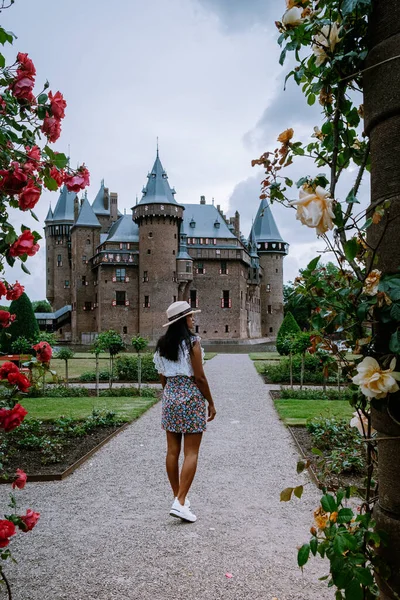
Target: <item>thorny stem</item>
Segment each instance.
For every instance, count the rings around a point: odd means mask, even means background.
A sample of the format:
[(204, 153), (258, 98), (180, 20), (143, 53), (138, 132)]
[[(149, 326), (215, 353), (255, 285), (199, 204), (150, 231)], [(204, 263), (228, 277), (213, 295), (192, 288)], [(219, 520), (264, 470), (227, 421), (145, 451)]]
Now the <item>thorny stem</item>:
[(9, 600), (12, 600), (11, 588), (2, 568), (0, 568), (0, 574), (5, 583), (7, 589), (8, 595)]
[(336, 170), (339, 151), (339, 127), (338, 127), (340, 119), (342, 102), (344, 97), (345, 87), (344, 85), (339, 85), (338, 88), (337, 98), (335, 112), (333, 122), (333, 140), (334, 142), (333, 147), (331, 169), (331, 176), (330, 193), (332, 199), (335, 195), (335, 191), (337, 180), (337, 175)]

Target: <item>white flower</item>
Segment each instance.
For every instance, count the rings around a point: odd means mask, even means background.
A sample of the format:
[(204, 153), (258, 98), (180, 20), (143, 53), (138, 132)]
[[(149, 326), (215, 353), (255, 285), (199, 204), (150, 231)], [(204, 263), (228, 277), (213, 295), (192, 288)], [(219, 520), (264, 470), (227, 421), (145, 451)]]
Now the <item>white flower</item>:
[(375, 296), (378, 292), (378, 288), (381, 276), (381, 271), (374, 269), (369, 274), (365, 280), (363, 289), (363, 293), (370, 296)]
[(314, 42), (312, 48), (314, 54), (316, 58), (316, 66), (322, 65), (328, 57), (327, 58), (326, 50), (333, 52), (336, 45), (340, 40), (339, 35), (339, 31), (338, 27), (336, 23), (332, 23), (329, 25), (325, 25), (321, 30), (314, 38)]
[(398, 391), (399, 387), (396, 380), (400, 380), (400, 373), (394, 371), (396, 363), (396, 358), (391, 359), (390, 369), (382, 370), (378, 362), (373, 357), (365, 357), (362, 362), (358, 364), (357, 369), (358, 374), (352, 378), (353, 383), (360, 386), (361, 392), (367, 397), (380, 399), (386, 397), (388, 393), (394, 393)]
[[(368, 419), (362, 412), (361, 415), (361, 419), (359, 414), (356, 410), (353, 414), (353, 417), (350, 422), (350, 427), (356, 427), (361, 435), (364, 437), (368, 437)], [(373, 435), (376, 431), (375, 429), (371, 428), (371, 435)]]
[(309, 227), (316, 228), (318, 235), (322, 235), (329, 229), (333, 229), (333, 222), (334, 214), (332, 208), (333, 199), (329, 197), (329, 192), (320, 186), (317, 186), (315, 190), (308, 187), (300, 189), (299, 196), (299, 200), (292, 201), (290, 204), (297, 207), (297, 213), (296, 218)]
[(287, 9), (282, 18), (282, 23), (287, 27), (295, 27), (303, 22), (302, 13), (302, 9), (296, 6), (292, 6), (294, 7)]

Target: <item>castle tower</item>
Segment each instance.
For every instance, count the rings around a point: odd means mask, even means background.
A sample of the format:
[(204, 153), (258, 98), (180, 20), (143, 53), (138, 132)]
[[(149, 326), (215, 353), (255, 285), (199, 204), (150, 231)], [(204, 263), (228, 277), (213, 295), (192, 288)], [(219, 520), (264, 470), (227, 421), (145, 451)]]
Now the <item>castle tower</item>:
[(179, 225), (183, 218), (184, 207), (178, 204), (174, 198), (175, 190), (170, 188), (167, 175), (162, 166), (157, 149), (157, 156), (153, 167), (148, 176), (148, 181), (141, 200), (133, 209), (133, 219), (139, 226), (139, 305), (140, 309), (139, 326), (139, 333), (153, 340), (157, 339), (164, 331), (162, 325), (165, 321), (165, 311), (168, 305), (178, 299), (177, 264)]
[(265, 199), (261, 201), (249, 238), (254, 249), (256, 244), (262, 274), (260, 283), (261, 305), (261, 335), (267, 337), (276, 337), (283, 318), (283, 259), (288, 251), (288, 244), (283, 241), (275, 222), (269, 205)]
[(74, 199), (77, 195), (72, 192), (68, 192), (66, 187), (64, 186), (61, 191), (60, 195), (53, 213), (50, 208), (45, 221), (46, 255), (46, 296), (55, 311), (65, 306), (71, 304), (71, 250), (70, 231), (74, 221)]
[(102, 227), (102, 232), (107, 232), (112, 224), (117, 221), (120, 216), (122, 216), (118, 211), (118, 195), (113, 192), (109, 193), (109, 188), (105, 187), (103, 179), (99, 190), (94, 201), (93, 200), (92, 207), (93, 211)]

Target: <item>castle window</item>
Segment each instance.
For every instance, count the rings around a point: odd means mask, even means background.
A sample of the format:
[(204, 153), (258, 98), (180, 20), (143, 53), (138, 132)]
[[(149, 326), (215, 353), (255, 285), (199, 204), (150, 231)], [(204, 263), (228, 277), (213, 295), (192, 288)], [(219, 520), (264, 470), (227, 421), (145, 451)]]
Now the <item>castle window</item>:
[(175, 294), (173, 297), (173, 302), (176, 302), (177, 301), (177, 297)]
[(203, 238), (199, 238), (201, 239), (199, 240), (200, 244), (203, 244)]
[(98, 301), (98, 295), (96, 292), (95, 297), (95, 302), (97, 305)]
[(90, 301), (85, 301), (84, 306), (84, 310), (86, 311), (90, 311), (92, 307)]
[(86, 276), (83, 275), (82, 278), (82, 286), (85, 286), (87, 284), (86, 280)]
[(216, 249), (216, 255), (220, 255), (221, 253), (220, 249)]
[(205, 272), (204, 263), (202, 262), (198, 262), (197, 264), (196, 273), (200, 274), (204, 274)]
[(224, 308), (231, 308), (232, 304), (231, 303), (230, 294), (229, 290), (223, 290), (223, 294), (221, 300), (221, 307)]
[(225, 333), (228, 333), (229, 331), (229, 326), (227, 325), (225, 325)]
[(127, 328), (127, 326), (123, 326), (123, 334), (127, 334), (128, 333)]
[(272, 312), (272, 306), (270, 305), (268, 305), (268, 313), (271, 314)]
[(221, 261), (220, 272), (220, 274), (228, 274), (227, 263), (227, 261)]
[(173, 271), (173, 276), (172, 280), (175, 281), (176, 281), (177, 277), (176, 279), (176, 271)]
[(59, 235), (57, 238), (57, 244), (62, 244), (62, 237)]
[(144, 296), (144, 305), (143, 305), (145, 308), (149, 308), (150, 307), (149, 296)]
[(116, 271), (116, 281), (120, 282), (124, 282), (125, 281), (126, 273), (126, 269), (124, 268), (117, 268)]
[(271, 333), (273, 333), (273, 329), (271, 326), (269, 329), (270, 334)]
[(69, 280), (65, 280), (64, 285), (65, 288), (69, 288), (70, 283)]
[(189, 261), (187, 261), (186, 264), (186, 273), (192, 273), (192, 263)]
[(147, 282), (148, 280), (148, 271), (144, 271), (143, 274), (143, 282)]
[(57, 265), (58, 267), (62, 267), (62, 257), (63, 256), (59, 255), (57, 257)]
[(124, 291), (116, 291), (116, 305), (119, 306), (125, 306), (126, 298), (126, 292)]
[(173, 255), (175, 255), (175, 250), (172, 251)]
[(153, 237), (153, 233), (151, 232), (149, 232), (148, 237), (151, 238)]
[(90, 245), (91, 243), (90, 239), (88, 237), (86, 240), (86, 245)]
[(207, 237), (205, 240), (205, 244), (208, 245), (209, 244), (209, 240)]
[(198, 301), (197, 290), (191, 289), (190, 292), (190, 304), (191, 308), (197, 308), (198, 306)]
[(127, 248), (127, 244), (125, 243), (120, 243), (120, 249), (122, 250), (126, 250)]
[(148, 249), (147, 252), (148, 255), (152, 254), (151, 253), (151, 249)]
[(214, 238), (213, 241), (214, 245), (218, 244), (217, 243), (217, 239)]
[(174, 235), (174, 239), (177, 239), (177, 235), (176, 232)]
[(196, 224), (196, 223), (192, 217), (192, 220), (190, 222), (190, 226), (191, 228), (195, 228)]
[(271, 291), (271, 288), (270, 284), (266, 284), (266, 291), (269, 292)]
[(278, 273), (278, 269), (276, 269), (276, 273)]
[(82, 262), (85, 264), (87, 261), (87, 259), (86, 255), (82, 255)]

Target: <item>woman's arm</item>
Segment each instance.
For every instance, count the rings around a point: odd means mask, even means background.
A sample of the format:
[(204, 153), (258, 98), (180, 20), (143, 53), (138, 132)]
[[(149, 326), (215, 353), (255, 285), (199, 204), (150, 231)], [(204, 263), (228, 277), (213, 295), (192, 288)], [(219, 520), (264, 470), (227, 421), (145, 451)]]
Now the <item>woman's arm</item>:
[(200, 344), (197, 342), (195, 342), (192, 349), (190, 356), (196, 384), (203, 396), (207, 399), (208, 403), (208, 412), (209, 416), (208, 421), (215, 419), (216, 412), (214, 403), (206, 376), (204, 372), (202, 361), (202, 354)]
[(166, 384), (166, 378), (163, 374), (159, 374), (160, 382), (161, 380), (161, 382), (163, 390)]

